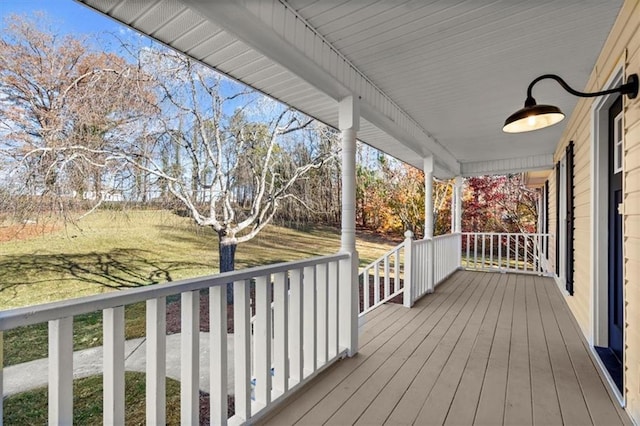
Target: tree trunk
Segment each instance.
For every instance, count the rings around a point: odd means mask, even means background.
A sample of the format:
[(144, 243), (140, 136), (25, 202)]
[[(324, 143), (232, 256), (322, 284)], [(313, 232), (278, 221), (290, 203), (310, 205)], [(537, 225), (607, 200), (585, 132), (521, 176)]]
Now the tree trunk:
[[(235, 256), (237, 244), (233, 242), (228, 241), (228, 239), (219, 234), (219, 255), (220, 265), (219, 263), (220, 273), (233, 271), (235, 268)], [(233, 283), (227, 283), (227, 304), (233, 304)]]

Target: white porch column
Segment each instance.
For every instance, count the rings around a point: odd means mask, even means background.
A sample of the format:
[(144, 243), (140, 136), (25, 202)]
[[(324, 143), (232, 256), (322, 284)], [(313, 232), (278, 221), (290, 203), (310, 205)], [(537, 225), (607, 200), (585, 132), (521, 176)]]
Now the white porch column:
[(452, 186), (451, 208), (450, 227), (450, 232), (453, 233), (455, 232), (456, 222), (456, 206), (457, 208), (456, 200), (456, 189), (455, 182)]
[(460, 176), (457, 176), (454, 181), (454, 190), (455, 214), (454, 225), (452, 228), (452, 232), (459, 233), (461, 232), (462, 204), (462, 188), (464, 183), (464, 179)]
[[(425, 191), (425, 214), (424, 235), (424, 239), (432, 240), (434, 228), (433, 181), (433, 156), (428, 156), (423, 159), (423, 164)], [(434, 269), (435, 247), (432, 241), (429, 244), (428, 256), (427, 259), (413, 259), (416, 265), (419, 262), (427, 262), (427, 272), (426, 277), (427, 281), (426, 285), (428, 293), (433, 293), (435, 285), (434, 284)]]
[(434, 222), (433, 209), (433, 156), (428, 156), (423, 159), (423, 164), (425, 191), (425, 215), (424, 234), (424, 238), (428, 239), (433, 237)]
[(339, 102), (339, 127), (341, 131), (342, 147), (342, 203), (341, 252), (350, 254), (350, 258), (340, 263), (340, 286), (338, 294), (339, 304), (339, 346), (347, 349), (349, 357), (355, 355), (358, 350), (358, 259), (355, 241), (356, 166), (355, 160), (357, 132), (359, 128), (359, 100), (353, 96), (349, 96)]

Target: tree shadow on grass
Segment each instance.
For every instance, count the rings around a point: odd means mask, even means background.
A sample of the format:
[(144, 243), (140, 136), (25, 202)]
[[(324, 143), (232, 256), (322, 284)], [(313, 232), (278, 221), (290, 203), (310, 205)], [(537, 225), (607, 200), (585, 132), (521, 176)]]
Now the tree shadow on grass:
[(156, 258), (155, 254), (149, 251), (133, 249), (115, 249), (107, 252), (94, 252), (79, 254), (38, 254), (1, 256), (0, 261), (0, 296), (4, 299), (17, 297), (18, 288), (26, 286), (33, 287), (49, 283), (79, 282), (101, 287), (101, 290), (133, 288), (153, 284), (173, 281), (171, 274), (183, 269), (209, 267), (207, 263), (161, 260)]
[(174, 242), (191, 245), (195, 248), (205, 250), (213, 250), (217, 251), (218, 243), (218, 237), (214, 230), (208, 226), (199, 226), (194, 224), (188, 225), (182, 225), (174, 226), (164, 224), (166, 225), (155, 225), (155, 228), (161, 231), (164, 239)]

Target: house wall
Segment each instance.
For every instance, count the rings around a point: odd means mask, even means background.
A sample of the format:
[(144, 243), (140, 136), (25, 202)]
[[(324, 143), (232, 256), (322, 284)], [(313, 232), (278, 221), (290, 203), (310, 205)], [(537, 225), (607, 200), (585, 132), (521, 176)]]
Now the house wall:
[[(626, 410), (636, 423), (640, 425), (640, 96), (632, 100), (625, 96), (623, 101), (625, 154), (623, 175), (624, 207), (624, 225), (625, 321), (625, 386)], [(591, 271), (591, 245), (592, 241), (591, 214), (591, 194), (594, 178), (591, 174), (592, 112), (593, 99), (581, 98), (568, 123), (554, 155), (555, 162), (561, 158), (568, 143), (573, 140), (575, 145), (575, 231), (574, 296), (565, 297), (584, 334), (589, 338), (593, 333), (591, 297), (593, 293)], [(585, 91), (599, 91), (622, 63), (625, 67), (625, 75), (640, 73), (640, 0), (627, 0), (624, 4), (620, 14), (602, 50)], [(556, 229), (555, 216), (556, 205), (555, 198), (555, 173), (550, 174), (550, 228), (554, 234)]]

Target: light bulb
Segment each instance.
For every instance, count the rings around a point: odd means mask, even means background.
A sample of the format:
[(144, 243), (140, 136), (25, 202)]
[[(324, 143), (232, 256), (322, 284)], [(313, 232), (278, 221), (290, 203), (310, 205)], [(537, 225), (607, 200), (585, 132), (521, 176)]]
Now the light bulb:
[(534, 115), (530, 115), (527, 120), (527, 124), (531, 127), (534, 127), (536, 123), (536, 116)]

